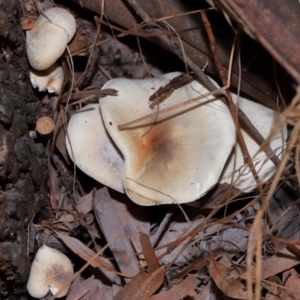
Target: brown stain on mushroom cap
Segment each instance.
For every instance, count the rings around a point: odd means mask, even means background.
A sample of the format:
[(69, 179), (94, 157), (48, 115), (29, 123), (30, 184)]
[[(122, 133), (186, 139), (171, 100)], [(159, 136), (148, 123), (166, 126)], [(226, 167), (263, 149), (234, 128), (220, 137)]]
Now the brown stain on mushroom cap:
[(64, 293), (65, 294), (64, 290), (69, 286), (73, 275), (73, 270), (65, 266), (61, 263), (54, 263), (52, 264), (49, 269), (49, 264), (45, 270), (45, 275), (46, 281), (45, 279), (45, 284), (49, 284), (51, 286), (56, 297), (62, 297)]
[[(148, 172), (165, 172), (168, 165), (172, 160), (174, 155), (170, 150), (175, 147), (176, 147), (175, 143), (170, 136), (171, 132), (170, 128), (166, 126), (162, 123), (152, 125), (149, 129), (144, 128), (140, 130), (136, 130), (139, 132), (131, 134), (132, 143), (135, 147), (138, 154), (137, 159), (135, 163), (135, 171), (138, 175), (137, 178)], [(145, 134), (141, 133), (146, 129), (148, 132)], [(153, 163), (159, 161), (163, 163), (159, 163), (161, 164)]]

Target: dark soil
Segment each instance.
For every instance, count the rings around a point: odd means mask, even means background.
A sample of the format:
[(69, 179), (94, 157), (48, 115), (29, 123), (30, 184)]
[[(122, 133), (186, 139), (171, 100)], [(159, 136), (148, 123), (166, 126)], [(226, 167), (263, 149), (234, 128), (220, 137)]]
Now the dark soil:
[(29, 131), (39, 116), (38, 106), (28, 78), (28, 64), (25, 55), (25, 37), (20, 25), (19, 18), (20, 4), (19, 0), (0, 1), (0, 113), (0, 180), (1, 184), (0, 191), (0, 299), (21, 299), (21, 295), (27, 294), (25, 287), (29, 272), (28, 251), (28, 235), (27, 228), (29, 223), (40, 208), (45, 205), (47, 174), (47, 163), (44, 144), (34, 141), (29, 135)]

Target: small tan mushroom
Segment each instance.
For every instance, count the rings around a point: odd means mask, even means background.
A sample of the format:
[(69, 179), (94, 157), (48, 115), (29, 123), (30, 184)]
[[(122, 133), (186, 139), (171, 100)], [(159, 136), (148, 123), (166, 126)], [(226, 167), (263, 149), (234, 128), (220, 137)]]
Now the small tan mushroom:
[(72, 264), (68, 257), (62, 253), (54, 249), (44, 245), (38, 251), (32, 264), (29, 279), (27, 285), (27, 289), (29, 293), (32, 297), (39, 298), (45, 297), (48, 293), (50, 291), (52, 295), (58, 298), (65, 296), (68, 292), (74, 273)]
[(47, 135), (51, 133), (54, 130), (55, 126), (54, 122), (51, 118), (47, 116), (43, 116), (38, 119), (36, 123), (36, 130), (39, 134), (43, 135)]
[(60, 91), (62, 87), (64, 78), (64, 74), (63, 69), (61, 65), (57, 63), (55, 63), (47, 69), (42, 71), (38, 71), (33, 69), (31, 69), (30, 74), (30, 80), (34, 88), (38, 88), (39, 91), (42, 92), (46, 90), (50, 93), (54, 93), (58, 94)]
[[(203, 195), (216, 184), (234, 144), (235, 132), (233, 121), (230, 112), (225, 104), (211, 96), (182, 107), (138, 124), (129, 129), (119, 130), (117, 126), (155, 112), (149, 106), (148, 98), (160, 87), (164, 86), (180, 73), (170, 73), (157, 78), (139, 80), (119, 79), (113, 79), (106, 83), (102, 88), (112, 88), (118, 90), (118, 96), (110, 96), (100, 99), (100, 109), (107, 130), (124, 157), (124, 165), (123, 184), (127, 195), (135, 202), (141, 205), (149, 205), (173, 203), (187, 203), (197, 199)], [(159, 106), (161, 110), (209, 92), (195, 80), (189, 84), (176, 90)]]
[(47, 69), (59, 59), (65, 50), (68, 44), (73, 37), (76, 31), (76, 22), (71, 13), (64, 9), (56, 7), (43, 11), (44, 15), (40, 15), (36, 22), (35, 26), (31, 30), (26, 32), (26, 42), (27, 54), (30, 65), (36, 70), (43, 70)]

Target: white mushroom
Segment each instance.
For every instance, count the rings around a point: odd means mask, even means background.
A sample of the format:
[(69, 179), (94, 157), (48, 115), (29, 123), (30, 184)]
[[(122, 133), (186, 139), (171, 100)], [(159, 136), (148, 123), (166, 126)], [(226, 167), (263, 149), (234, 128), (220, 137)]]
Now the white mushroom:
[(97, 104), (89, 104), (75, 113), (70, 120), (68, 126), (68, 135), (66, 138), (66, 144), (68, 153), (77, 166), (85, 173), (96, 180), (120, 192), (123, 192), (122, 177), (124, 164), (123, 159), (106, 130), (101, 117), (99, 105)]
[[(165, 85), (180, 73), (170, 73), (158, 78), (139, 80), (115, 79), (106, 83), (103, 88), (113, 88), (119, 91), (118, 96), (110, 96), (100, 99), (101, 114), (108, 132), (105, 129), (97, 105), (89, 105), (78, 111), (70, 120), (68, 130), (73, 152), (67, 138), (67, 149), (72, 158), (74, 154), (76, 165), (88, 175), (108, 186), (123, 193), (122, 180), (126, 194), (135, 202), (142, 205), (150, 205), (170, 203), (186, 203), (197, 199), (203, 195), (217, 182), (225, 182), (231, 184), (235, 150), (231, 151), (235, 138), (235, 129), (227, 107), (218, 99), (202, 105), (198, 105), (208, 100), (203, 99), (184, 107), (153, 118), (120, 131), (117, 126), (155, 112), (149, 108), (148, 98), (160, 87)], [(266, 139), (270, 133), (276, 113), (262, 105), (240, 97), (239, 105), (263, 136)], [(254, 160), (254, 164), (262, 182), (266, 181), (275, 173), (276, 169), (272, 162), (267, 159), (262, 151), (256, 156), (259, 147), (247, 133), (243, 131), (244, 137), (250, 153)], [(245, 192), (249, 192), (257, 186), (248, 168), (244, 163), (240, 148), (236, 147), (236, 170), (234, 174), (233, 185)], [(161, 110), (208, 92), (198, 82), (194, 82), (178, 89), (158, 107)], [(271, 146), (279, 157), (284, 150), (286, 134), (286, 127), (283, 123), (283, 131), (277, 130), (271, 141)], [(237, 96), (233, 94), (234, 101), (237, 102)], [(283, 117), (278, 118), (284, 123)], [(224, 163), (227, 159), (226, 168)]]
[(61, 65), (57, 63), (55, 63), (47, 69), (45, 70), (39, 71), (32, 69), (30, 71), (30, 80), (34, 88), (39, 88), (37, 89), (41, 92), (46, 90), (50, 93), (59, 93), (62, 87), (64, 78), (64, 74), (63, 69)]
[(27, 289), (30, 295), (36, 298), (41, 298), (45, 297), (48, 293), (50, 291), (52, 295), (58, 298), (62, 297), (66, 295), (69, 289), (74, 273), (72, 264), (68, 257), (62, 253), (54, 249), (44, 245), (38, 251), (32, 264), (29, 279), (27, 285)]
[(53, 7), (43, 12), (43, 14), (39, 16), (39, 19), (44, 22), (47, 22), (52, 21), (50, 22), (61, 27), (67, 32), (68, 38), (68, 43), (70, 42), (75, 34), (76, 30), (76, 23), (75, 19), (71, 13), (67, 10), (59, 7)]
[[(106, 83), (102, 88), (113, 88), (118, 90), (118, 96), (110, 96), (100, 99), (101, 113), (107, 130), (124, 157), (124, 164), (123, 184), (127, 195), (135, 202), (141, 205), (149, 205), (173, 203), (186, 203), (196, 200), (216, 184), (226, 161), (233, 147), (235, 138), (233, 121), (227, 106), (219, 100), (209, 100), (205, 98), (188, 105), (138, 124), (132, 128), (120, 131), (117, 126), (154, 112), (149, 107), (148, 98), (160, 87), (165, 85), (180, 73), (170, 73), (158, 78), (138, 80), (120, 79), (113, 79)], [(195, 80), (189, 84), (174, 91), (165, 101), (160, 104), (160, 109), (164, 109), (198, 96), (209, 92)]]
[[(248, 117), (252, 123), (258, 130), (265, 139), (269, 138), (273, 127), (276, 125), (275, 122), (280, 122), (278, 129), (274, 132), (270, 138), (270, 147), (274, 150), (276, 155), (280, 158), (284, 152), (285, 146), (285, 141), (287, 137), (287, 130), (284, 117), (276, 112), (260, 104), (241, 97), (238, 100), (236, 95), (232, 94), (235, 103), (239, 102), (239, 106)], [(233, 186), (245, 192), (249, 192), (257, 186), (253, 176), (249, 168), (244, 161), (240, 146), (238, 144), (231, 154), (222, 173), (220, 182), (223, 183), (233, 184)], [(242, 130), (243, 135), (250, 155), (261, 182), (263, 183), (270, 179), (275, 173), (277, 168), (273, 163), (260, 148), (258, 144), (252, 139), (248, 133)]]
[(71, 13), (64, 9), (56, 7), (43, 11), (43, 15), (40, 15), (36, 22), (35, 26), (29, 31), (26, 32), (26, 40), (27, 54), (30, 65), (37, 70), (44, 70), (48, 68), (57, 61), (66, 49), (67, 45), (73, 37), (76, 31), (76, 22)]

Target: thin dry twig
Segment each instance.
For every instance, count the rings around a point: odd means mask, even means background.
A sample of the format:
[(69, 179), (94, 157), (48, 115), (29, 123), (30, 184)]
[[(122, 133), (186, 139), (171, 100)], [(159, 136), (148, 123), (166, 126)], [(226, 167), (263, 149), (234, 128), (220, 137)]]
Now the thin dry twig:
[[(248, 165), (251, 172), (256, 182), (258, 187), (261, 188), (261, 183), (253, 163), (252, 159), (250, 155), (242, 133), (241, 128), (239, 124), (238, 113), (236, 106), (233, 102), (231, 94), (229, 90), (225, 89), (226, 96), (228, 100), (228, 105), (233, 119), (235, 123), (237, 138), (237, 140), (241, 148), (242, 153), (245, 161)], [(230, 84), (225, 77), (223, 68), (221, 64), (216, 46), (216, 41), (213, 33), (211, 27), (210, 23), (208, 19), (205, 11), (201, 11), (200, 14), (206, 30), (210, 43), (211, 50), (213, 54), (215, 61), (216, 66), (219, 72), (220, 77), (223, 85), (226, 86)]]

